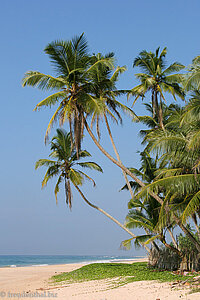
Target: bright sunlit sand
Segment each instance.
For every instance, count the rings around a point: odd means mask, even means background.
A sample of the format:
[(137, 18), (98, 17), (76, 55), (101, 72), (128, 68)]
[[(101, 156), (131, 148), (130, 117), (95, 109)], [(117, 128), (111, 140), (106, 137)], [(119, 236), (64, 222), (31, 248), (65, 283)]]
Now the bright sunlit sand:
[[(113, 288), (113, 280), (109, 279), (94, 281), (89, 281), (69, 284), (63, 283), (52, 284), (50, 278), (63, 272), (69, 272), (79, 268), (85, 264), (81, 263), (79, 264), (69, 264), (61, 265), (39, 266), (23, 267), (11, 268), (0, 268), (0, 282), (1, 292), (4, 299), (28, 297), (41, 297), (61, 299), (86, 299), (91, 300), (96, 299), (103, 300), (127, 300), (132, 299), (137, 300), (146, 299), (150, 300), (163, 299), (175, 300), (176, 299), (199, 299), (200, 293), (187, 295), (188, 289), (173, 290), (170, 283), (161, 283), (154, 281), (141, 281), (129, 283), (125, 285)], [(145, 257), (144, 259), (136, 259), (132, 261), (128, 260), (124, 260), (125, 263), (141, 262), (148, 261)]]

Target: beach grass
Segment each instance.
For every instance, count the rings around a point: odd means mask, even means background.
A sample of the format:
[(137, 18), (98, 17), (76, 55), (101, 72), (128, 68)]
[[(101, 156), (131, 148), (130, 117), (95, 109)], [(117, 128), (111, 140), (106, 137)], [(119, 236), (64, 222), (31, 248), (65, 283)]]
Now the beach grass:
[(147, 263), (145, 262), (141, 262), (139, 263), (128, 264), (124, 263), (95, 263), (84, 266), (78, 269), (68, 273), (64, 273), (57, 275), (53, 276), (52, 279), (54, 283), (62, 282), (66, 282), (70, 283), (88, 281), (94, 280), (109, 279), (119, 278), (120, 279), (124, 279), (123, 283), (133, 282), (136, 281), (157, 280), (161, 282), (167, 282), (179, 280), (186, 280), (194, 276), (185, 276), (174, 274), (169, 271), (159, 271), (154, 269), (148, 268)]

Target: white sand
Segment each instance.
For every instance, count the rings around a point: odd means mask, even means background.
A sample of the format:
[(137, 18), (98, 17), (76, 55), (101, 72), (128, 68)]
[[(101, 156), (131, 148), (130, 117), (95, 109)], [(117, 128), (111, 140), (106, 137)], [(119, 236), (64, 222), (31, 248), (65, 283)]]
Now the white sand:
[[(197, 293), (189, 295), (187, 289), (183, 290), (172, 290), (170, 283), (160, 283), (153, 281), (134, 282), (112, 289), (114, 280), (107, 280), (93, 281), (81, 283), (77, 283), (63, 286), (59, 284), (55, 288), (49, 281), (51, 276), (64, 272), (68, 272), (81, 267), (83, 264), (67, 264), (66, 265), (38, 266), (34, 267), (0, 268), (0, 299), (42, 299), (47, 298), (45, 299), (86, 300), (84, 299), (93, 300), (158, 300), (168, 299), (171, 300), (179, 299), (196, 300), (200, 300), (200, 293)], [(137, 261), (145, 261), (143, 260), (134, 260)], [(21, 293), (21, 298), (18, 293)]]

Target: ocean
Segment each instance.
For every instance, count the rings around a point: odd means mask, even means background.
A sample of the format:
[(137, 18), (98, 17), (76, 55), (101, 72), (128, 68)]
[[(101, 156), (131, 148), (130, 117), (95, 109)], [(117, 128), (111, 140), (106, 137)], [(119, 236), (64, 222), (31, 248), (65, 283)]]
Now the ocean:
[(124, 256), (105, 256), (107, 255), (99, 256), (95, 255), (91, 256), (84, 256), (62, 255), (0, 255), (0, 267), (4, 267), (35, 266), (39, 266), (52, 265), (61, 264), (78, 263), (103, 262), (114, 262), (124, 260), (129, 260), (139, 258), (144, 258), (141, 256), (130, 257)]

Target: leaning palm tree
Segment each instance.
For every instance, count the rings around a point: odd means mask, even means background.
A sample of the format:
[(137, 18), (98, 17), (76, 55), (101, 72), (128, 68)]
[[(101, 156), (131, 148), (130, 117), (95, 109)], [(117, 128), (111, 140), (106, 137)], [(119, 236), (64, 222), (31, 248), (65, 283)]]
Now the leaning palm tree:
[[(80, 162), (79, 159), (87, 157), (91, 156), (89, 152), (85, 150), (79, 151), (79, 158), (78, 157), (73, 142), (71, 143), (70, 133), (68, 133), (62, 129), (57, 129), (57, 135), (52, 138), (51, 145), (51, 149), (52, 151), (49, 156), (49, 159), (41, 159), (36, 162), (35, 168), (37, 169), (43, 166), (47, 167), (47, 170), (43, 179), (42, 183), (42, 187), (46, 186), (50, 179), (57, 177), (58, 179), (54, 190), (56, 201), (57, 203), (57, 195), (60, 190), (61, 183), (64, 183), (66, 199), (66, 202), (71, 210), (72, 204), (72, 191), (71, 184), (78, 191), (82, 198), (88, 205), (104, 214), (118, 225), (133, 237), (136, 236), (117, 220), (110, 215), (102, 209), (97, 206), (93, 204), (88, 200), (80, 189), (85, 179), (91, 180), (95, 187), (95, 181), (89, 176), (84, 172), (78, 169), (79, 167), (92, 169), (97, 171), (102, 172), (101, 167), (96, 163), (91, 161), (87, 162)], [(145, 249), (149, 252), (149, 248), (145, 245)], [(71, 149), (71, 144), (73, 146)]]
[[(99, 64), (90, 72), (91, 88), (91, 92), (93, 97), (100, 100), (104, 105), (104, 109), (100, 114), (95, 111), (94, 112), (91, 119), (91, 128), (96, 121), (96, 127), (97, 135), (100, 141), (100, 128), (99, 124), (101, 119), (105, 121), (106, 126), (111, 142), (114, 151), (116, 156), (119, 163), (122, 163), (116, 146), (114, 140), (109, 123), (108, 117), (110, 117), (113, 121), (122, 123), (121, 111), (132, 116), (134, 114), (132, 110), (128, 107), (117, 100), (117, 96), (126, 94), (129, 90), (118, 90), (116, 86), (117, 82), (119, 79), (119, 75), (126, 71), (126, 66), (120, 67), (119, 66), (113, 71), (106, 65)], [(110, 53), (104, 56), (100, 53), (94, 56), (95, 62), (104, 58), (110, 57), (114, 57), (114, 53)], [(133, 193), (127, 177), (126, 173), (123, 169), (122, 172), (129, 190), (132, 199), (133, 197)]]
[[(144, 184), (122, 164), (121, 161), (115, 159), (104, 149), (96, 138), (87, 122), (88, 115), (98, 119), (98, 116), (103, 115), (105, 112), (112, 117), (113, 113), (110, 109), (117, 111), (114, 107), (119, 107), (127, 110), (129, 109), (122, 105), (117, 101), (113, 102), (113, 96), (117, 94), (117, 91), (110, 90), (110, 99), (106, 98), (106, 102), (96, 95), (94, 91), (94, 72), (96, 72), (96, 67), (101, 65), (105, 67), (110, 71), (113, 67), (114, 59), (112, 55), (105, 57), (89, 55), (87, 42), (83, 33), (80, 37), (76, 37), (69, 41), (56, 41), (48, 45), (45, 49), (45, 53), (48, 54), (55, 69), (57, 76), (47, 75), (37, 71), (28, 71), (24, 76), (22, 83), (23, 87), (28, 86), (37, 87), (43, 90), (52, 90), (56, 92), (44, 99), (36, 105), (35, 110), (38, 110), (43, 107), (49, 107), (59, 104), (51, 119), (47, 128), (45, 139), (46, 142), (52, 126), (58, 120), (62, 126), (66, 120), (69, 122), (70, 133), (72, 142), (72, 136), (74, 136), (77, 153), (78, 156), (83, 135), (84, 126), (95, 143), (102, 153), (142, 186)], [(113, 88), (117, 78), (124, 68), (117, 68), (109, 82)]]
[(134, 75), (140, 80), (140, 84), (135, 87), (131, 90), (131, 94), (136, 96), (136, 100), (140, 97), (144, 98), (144, 97), (149, 90), (151, 93), (151, 103), (153, 110), (153, 117), (157, 119), (159, 124), (162, 129), (164, 129), (162, 111), (163, 99), (165, 102), (164, 92), (170, 93), (176, 101), (176, 96), (178, 96), (182, 99), (184, 99), (184, 93), (179, 84), (183, 78), (181, 74), (174, 74), (174, 72), (178, 72), (185, 67), (181, 64), (176, 62), (165, 68), (166, 63), (165, 61), (165, 57), (167, 53), (167, 49), (166, 47), (159, 53), (160, 48), (157, 48), (155, 53), (144, 51), (140, 52), (139, 56), (135, 58), (133, 63), (133, 67), (138, 67), (144, 72)]
[[(69, 41), (56, 41), (49, 44), (45, 49), (45, 53), (49, 55), (51, 61), (55, 69), (57, 76), (47, 75), (37, 71), (30, 71), (26, 72), (22, 81), (23, 87), (28, 86), (37, 87), (43, 90), (52, 90), (56, 92), (44, 99), (36, 105), (35, 110), (38, 110), (43, 107), (50, 107), (58, 104), (58, 106), (52, 117), (46, 130), (45, 141), (46, 142), (53, 124), (58, 120), (62, 126), (68, 120), (71, 137), (74, 136), (77, 153), (78, 156), (81, 145), (81, 140), (83, 135), (84, 125), (95, 143), (98, 147), (110, 160), (121, 168), (129, 175), (133, 176), (129, 170), (105, 151), (103, 147), (99, 143), (93, 134), (87, 122), (87, 117), (92, 115), (92, 118), (96, 118), (98, 121), (98, 116), (103, 114), (106, 111), (112, 118), (113, 114), (109, 108), (115, 109), (113, 106), (112, 101), (107, 100), (107, 104), (94, 94), (94, 85), (93, 87), (94, 71), (98, 65), (106, 66), (108, 71), (113, 68), (114, 59), (112, 55), (108, 55), (107, 57), (95, 56), (91, 56), (88, 51), (88, 45), (83, 33), (80, 37), (76, 37)], [(119, 73), (123, 71), (123, 68), (118, 68), (114, 73), (109, 83), (109, 85), (111, 81), (115, 82)], [(117, 105), (125, 109), (125, 106), (118, 104)], [(117, 101), (113, 104), (116, 106)], [(110, 94), (115, 94), (111, 92)]]
[[(36, 106), (36, 110), (44, 106), (51, 106), (59, 104), (49, 123), (46, 133), (46, 140), (49, 134), (51, 127), (58, 118), (61, 126), (66, 121), (68, 121), (71, 135), (71, 143), (73, 134), (74, 135), (77, 157), (78, 157), (81, 146), (81, 140), (83, 136), (84, 125), (96, 145), (104, 155), (120, 168), (128, 175), (132, 178), (141, 186), (145, 186), (145, 184), (138, 178), (126, 167), (120, 162), (114, 158), (104, 149), (96, 138), (87, 122), (87, 117), (92, 115), (95, 111), (100, 114), (105, 111), (105, 103), (98, 98), (93, 97), (91, 93), (91, 85), (89, 81), (89, 75), (96, 66), (101, 64), (106, 66), (111, 69), (113, 68), (113, 57), (103, 58), (95, 62), (93, 57), (89, 55), (87, 42), (83, 34), (79, 37), (76, 37), (70, 41), (57, 41), (50, 44), (45, 48), (45, 51), (49, 56), (57, 74), (55, 76), (47, 75), (37, 71), (30, 71), (26, 73), (23, 79), (23, 86), (31, 86), (46, 90), (57, 91), (43, 100)], [(151, 191), (151, 195), (160, 203), (163, 203), (162, 199), (157, 195)], [(189, 235), (186, 228), (184, 228), (182, 224), (180, 224), (183, 230)], [(180, 223), (179, 219), (175, 217), (177, 223)]]

